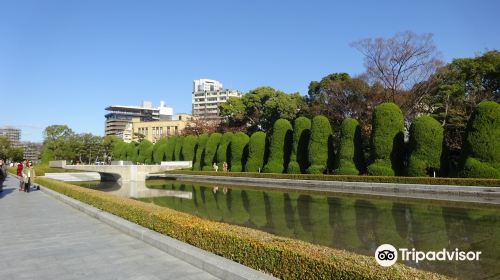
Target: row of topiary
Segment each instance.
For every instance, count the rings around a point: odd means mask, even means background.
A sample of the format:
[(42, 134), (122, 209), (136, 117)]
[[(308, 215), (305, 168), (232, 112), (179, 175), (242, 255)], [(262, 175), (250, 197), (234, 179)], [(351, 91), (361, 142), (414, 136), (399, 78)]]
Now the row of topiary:
[[(370, 163), (365, 169), (360, 126), (355, 119), (347, 118), (342, 122), (340, 130), (340, 142), (334, 148), (332, 128), (327, 118), (323, 116), (316, 116), (312, 120), (302, 117), (295, 119), (293, 127), (288, 120), (280, 119), (275, 122), (271, 133), (256, 132), (249, 136), (241, 132), (216, 133), (182, 137), (176, 136), (160, 140), (154, 145), (145, 139), (139, 144), (120, 143), (115, 146), (114, 157), (118, 159), (130, 160), (143, 163), (159, 163), (163, 161), (184, 160), (193, 161), (193, 170), (211, 171), (215, 162), (222, 171), (225, 162), (231, 172), (302, 173), (314, 174), (329, 173), (344, 175), (358, 175), (365, 172), (369, 175), (380, 176), (421, 176), (432, 175), (439, 171), (442, 159), (443, 128), (436, 120), (428, 116), (417, 117), (410, 126), (408, 144), (404, 140), (404, 121), (402, 112), (395, 103), (382, 103), (374, 109), (370, 145)], [(495, 102), (482, 102), (477, 108), (468, 125), (466, 141), (459, 175), (465, 177), (492, 178), (500, 178), (500, 126), (500, 105)]]

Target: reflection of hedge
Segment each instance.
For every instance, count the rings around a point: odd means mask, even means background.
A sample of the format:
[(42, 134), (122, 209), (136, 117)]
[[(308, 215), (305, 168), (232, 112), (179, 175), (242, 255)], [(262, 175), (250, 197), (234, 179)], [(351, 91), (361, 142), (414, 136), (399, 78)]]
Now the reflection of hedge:
[(174, 157), (175, 147), (177, 143), (178, 137), (179, 136), (172, 136), (168, 138), (168, 141), (166, 149), (166, 156), (165, 156), (167, 161), (174, 161)]
[(372, 124), (371, 149), (373, 163), (368, 166), (368, 174), (378, 176), (390, 176), (399, 175), (402, 167), (402, 158), (404, 150), (404, 134), (403, 136), (404, 127), (403, 114), (397, 105), (393, 103), (383, 103), (374, 108)]
[(443, 140), (443, 129), (439, 122), (433, 118), (428, 116), (422, 116), (415, 119), (410, 126), (410, 138), (409, 142), (410, 146), (410, 154), (407, 173), (410, 176), (427, 176), (428, 172), (428, 169), (432, 168), (437, 172), (440, 168), (442, 150)]
[(293, 142), (292, 151), (290, 157), (290, 162), (288, 166), (287, 173), (304, 173), (308, 166), (308, 160), (307, 149), (309, 141), (310, 135), (311, 124), (311, 120), (305, 117), (300, 117), (294, 120), (293, 135)]
[(192, 170), (197, 171), (202, 169), (203, 159), (205, 151), (206, 144), (208, 140), (209, 136), (206, 132), (198, 137), (198, 143), (196, 149), (195, 160), (194, 158)]
[(153, 157), (154, 163), (159, 164), (163, 161), (165, 160), (165, 151), (167, 143), (167, 138), (162, 138), (154, 144), (153, 151)]
[[(137, 162), (141, 163), (145, 163), (147, 159), (150, 163), (151, 159), (151, 155), (148, 150), (150, 150), (148, 149), (154, 145), (149, 141), (147, 140), (142, 140), (137, 147), (138, 151)], [(148, 159), (149, 157), (149, 161)]]
[(338, 159), (338, 167), (334, 173), (341, 175), (359, 175), (359, 170), (362, 166), (363, 159), (362, 158), (361, 135), (361, 129), (359, 124), (357, 120), (351, 118), (347, 118), (343, 120), (341, 126), (340, 147)]
[(230, 172), (241, 172), (243, 169), (243, 167), (246, 162), (248, 154), (248, 148), (247, 146), (249, 141), (249, 137), (245, 133), (241, 132), (237, 132), (233, 137), (230, 146)]
[(263, 168), (263, 172), (270, 173), (283, 173), (286, 169), (289, 162), (293, 139), (293, 130), (291, 125), (289, 121), (285, 119), (278, 119), (273, 126), (272, 136), (270, 141), (269, 152), (269, 156), (268, 161)]
[(217, 150), (217, 159), (219, 170), (223, 171), (223, 166), (224, 162), (228, 163), (229, 165), (229, 159), (227, 158), (228, 152), (228, 148), (232, 139), (232, 137), (235, 135), (231, 132), (225, 132), (222, 136), (222, 138), (220, 142), (219, 147)]
[(492, 101), (486, 101), (480, 103), (477, 107), (470, 120), (467, 127), (467, 135), (463, 152), (464, 163), (461, 174), (465, 177), (490, 178), (500, 178), (500, 105)]
[(194, 161), (195, 153), (196, 146), (198, 142), (198, 137), (193, 135), (188, 135), (190, 136), (186, 136), (183, 142), (182, 149), (181, 151), (183, 160), (188, 161)]
[(184, 137), (178, 135), (176, 143), (174, 150), (174, 160), (177, 161), (181, 161), (182, 159), (181, 153)]
[(203, 158), (203, 162), (204, 162), (202, 170), (209, 171), (213, 170), (212, 166), (215, 161), (216, 163), (216, 152), (222, 137), (222, 134), (218, 133), (213, 133), (209, 136), (205, 149), (205, 153)]
[(265, 151), (266, 147), (266, 133), (259, 131), (252, 134), (250, 138), (248, 147), (249, 153), (248, 160), (245, 166), (245, 172), (259, 172), (262, 168), (264, 164)]
[(310, 164), (306, 172), (310, 174), (315, 174), (322, 173), (327, 167), (329, 155), (329, 143), (332, 138), (332, 130), (328, 119), (324, 116), (317, 116), (313, 118), (311, 126), (311, 133), (310, 140), (308, 148), (308, 156)]

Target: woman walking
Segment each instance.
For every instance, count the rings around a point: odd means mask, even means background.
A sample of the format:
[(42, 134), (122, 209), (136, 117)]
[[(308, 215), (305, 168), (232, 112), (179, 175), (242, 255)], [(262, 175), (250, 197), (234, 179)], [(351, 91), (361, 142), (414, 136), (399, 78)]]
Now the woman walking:
[(30, 190), (31, 183), (34, 179), (36, 175), (35, 176), (35, 171), (32, 165), (31, 161), (28, 161), (24, 167), (22, 171), (23, 180), (24, 184), (24, 190), (25, 192), (29, 192)]
[(24, 189), (24, 182), (22, 178), (22, 172), (25, 164), (25, 160), (22, 160), (17, 166), (16, 174), (19, 178), (20, 177), (19, 191), (23, 191)]

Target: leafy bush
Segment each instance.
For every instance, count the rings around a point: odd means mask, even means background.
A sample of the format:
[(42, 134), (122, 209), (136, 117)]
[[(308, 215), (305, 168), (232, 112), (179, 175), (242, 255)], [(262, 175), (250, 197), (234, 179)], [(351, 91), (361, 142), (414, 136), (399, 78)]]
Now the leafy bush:
[(151, 145), (145, 150), (144, 155), (144, 163), (147, 164), (153, 164), (153, 145)]
[(165, 155), (167, 142), (167, 138), (161, 138), (161, 139), (157, 141), (154, 145), (153, 150), (153, 157), (154, 163), (159, 164), (163, 161), (165, 160)]
[(308, 156), (310, 164), (306, 172), (310, 174), (318, 174), (323, 173), (323, 171), (327, 169), (328, 162), (330, 149), (329, 147), (332, 137), (332, 130), (328, 119), (324, 116), (317, 116), (313, 118), (311, 126), (311, 134), (308, 149)]
[(217, 159), (219, 170), (223, 170), (223, 166), (224, 162), (228, 163), (229, 165), (228, 152), (229, 154), (228, 148), (232, 139), (234, 135), (232, 132), (227, 132), (223, 134), (221, 141), (217, 150)]
[(441, 159), (442, 155), (443, 137), (444, 130), (438, 121), (431, 117), (427, 116), (423, 116), (415, 119), (410, 127), (410, 139), (409, 143), (410, 149), (410, 155), (408, 164), (407, 175), (415, 177), (426, 176), (430, 168), (438, 171), (440, 168)]
[(141, 163), (145, 163), (145, 161), (149, 159), (149, 163), (151, 160), (152, 155), (149, 152), (149, 148), (153, 146), (153, 145), (150, 141), (146, 140), (142, 140), (137, 147), (138, 152), (137, 161), (137, 162)]
[(252, 134), (250, 138), (248, 148), (249, 152), (248, 161), (246, 162), (245, 169), (246, 172), (259, 172), (262, 168), (264, 164), (265, 151), (266, 147), (266, 133), (259, 131)]
[(174, 161), (175, 157), (174, 151), (175, 153), (175, 147), (177, 143), (178, 137), (179, 136), (172, 136), (168, 138), (165, 155), (166, 161)]
[[(378, 176), (392, 176), (388, 173), (399, 175), (401, 172), (404, 153), (404, 124), (403, 115), (399, 107), (393, 103), (383, 103), (377, 106), (376, 106), (373, 114), (371, 143), (372, 161), (376, 166), (368, 166), (368, 174)], [(392, 172), (388, 172), (388, 169), (392, 169)]]
[(290, 162), (288, 166), (287, 173), (304, 173), (308, 166), (308, 155), (307, 150), (310, 138), (311, 120), (305, 117), (300, 117), (294, 120), (293, 135), (293, 142), (292, 151), (290, 157)]
[(196, 147), (196, 151), (195, 158), (193, 162), (193, 165), (192, 170), (197, 171), (202, 169), (203, 165), (203, 161), (205, 150), (206, 144), (208, 140), (209, 136), (206, 132), (198, 137), (198, 143)]
[(282, 279), (441, 279), (447, 279), (445, 276), (408, 267), (398, 263), (389, 268), (379, 267), (372, 256), (365, 256), (331, 248), (315, 245), (301, 241), (278, 236), (252, 229), (233, 225), (205, 220), (191, 215), (148, 203), (121, 197), (44, 178), (37, 178), (36, 182), (55, 191), (155, 231), (232, 260)]
[(337, 165), (338, 167), (334, 172), (335, 174), (344, 175), (357, 175), (361, 172), (358, 170), (362, 169), (363, 162), (361, 136), (361, 129), (359, 124), (357, 120), (351, 118), (347, 118), (343, 120), (341, 126), (340, 145), (339, 152), (338, 161)]
[(230, 172), (241, 172), (247, 160), (248, 154), (248, 148), (249, 136), (242, 132), (238, 132), (234, 134), (234, 135), (230, 144)]
[(467, 177), (492, 178), (500, 178), (500, 105), (492, 101), (484, 101), (479, 104), (468, 123), (467, 130), (467, 134), (462, 157), (464, 162), (461, 175)]
[(137, 162), (138, 152), (135, 142), (125, 144), (127, 145), (125, 149), (125, 160), (132, 161), (133, 163)]
[(185, 137), (183, 142), (182, 145), (181, 153), (183, 160), (188, 161), (194, 161), (195, 154), (196, 152), (196, 148), (198, 141), (198, 137), (193, 135), (189, 135)]
[(181, 136), (177, 136), (177, 140), (176, 143), (174, 150), (174, 159), (175, 161), (179, 161), (183, 160), (182, 157), (181, 150), (182, 152), (182, 146), (184, 139), (185, 138)]
[(272, 136), (270, 141), (269, 154), (268, 162), (264, 165), (263, 172), (272, 173), (282, 173), (286, 171), (290, 159), (290, 155), (293, 143), (293, 130), (291, 125), (289, 121), (285, 119), (278, 119), (273, 126)]
[(111, 157), (115, 160), (126, 160), (126, 151), (127, 143), (126, 143), (122, 141), (117, 141), (114, 145), (112, 151), (113, 156)]
[(221, 140), (222, 136), (222, 134), (218, 133), (212, 133), (209, 137), (205, 149), (205, 154), (203, 159), (204, 161), (204, 165), (202, 169), (203, 170), (207, 171), (211, 171), (213, 169), (212, 164), (217, 161), (216, 155), (217, 149)]

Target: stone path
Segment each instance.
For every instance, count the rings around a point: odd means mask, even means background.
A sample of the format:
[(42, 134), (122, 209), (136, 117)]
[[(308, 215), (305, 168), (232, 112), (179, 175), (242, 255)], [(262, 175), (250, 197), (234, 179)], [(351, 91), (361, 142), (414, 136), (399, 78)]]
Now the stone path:
[(152, 279), (217, 279), (211, 275), (177, 258), (123, 233), (39, 191), (27, 193), (17, 191), (18, 180), (11, 176), (4, 182), (4, 189), (0, 196), (0, 280), (13, 279), (135, 279), (139, 280)]

